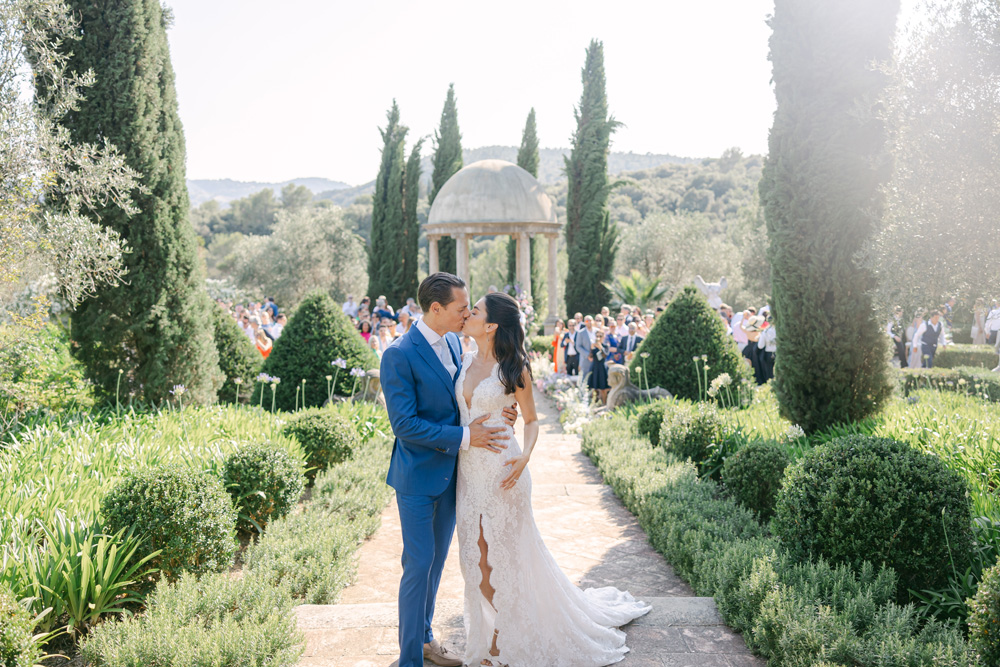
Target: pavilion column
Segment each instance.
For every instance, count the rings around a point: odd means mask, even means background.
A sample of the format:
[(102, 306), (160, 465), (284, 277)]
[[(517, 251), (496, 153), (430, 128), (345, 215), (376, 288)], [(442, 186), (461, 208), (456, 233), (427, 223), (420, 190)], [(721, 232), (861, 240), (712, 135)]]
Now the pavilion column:
[(531, 298), (531, 280), (530, 237), (527, 232), (520, 232), (518, 238), (518, 250), (519, 268), (518, 277), (523, 291)]
[(436, 235), (428, 237), (429, 263), (429, 275), (439, 272), (439, 252), (438, 243), (441, 237)]
[(515, 270), (513, 280), (516, 283), (521, 283), (521, 277), (523, 272), (521, 251), (522, 243), (520, 233), (511, 234), (511, 238), (515, 241)]
[(469, 254), (468, 235), (465, 233), (459, 233), (455, 235), (456, 237), (456, 263), (457, 275), (468, 284), (470, 280), (469, 269)]
[(558, 251), (558, 235), (553, 234), (548, 236), (548, 271), (547, 275), (548, 291), (548, 310), (549, 318), (557, 317), (558, 305), (558, 287), (557, 283), (558, 279), (557, 271)]

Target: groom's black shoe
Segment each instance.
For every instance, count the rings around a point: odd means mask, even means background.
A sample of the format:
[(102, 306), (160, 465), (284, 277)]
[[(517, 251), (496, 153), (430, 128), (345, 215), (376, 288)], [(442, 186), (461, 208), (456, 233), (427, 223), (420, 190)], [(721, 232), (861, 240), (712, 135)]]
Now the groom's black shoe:
[(439, 640), (435, 639), (432, 642), (424, 644), (423, 649), (424, 658), (434, 663), (443, 667), (462, 667), (462, 660), (457, 658), (455, 654), (451, 652), (442, 645)]

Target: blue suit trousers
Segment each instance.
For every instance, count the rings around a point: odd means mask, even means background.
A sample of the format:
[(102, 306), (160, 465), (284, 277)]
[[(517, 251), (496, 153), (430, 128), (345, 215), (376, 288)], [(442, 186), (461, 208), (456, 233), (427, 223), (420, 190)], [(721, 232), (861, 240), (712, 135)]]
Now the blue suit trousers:
[(399, 636), (400, 654), (399, 667), (423, 667), (423, 644), (433, 640), (431, 625), (438, 586), (456, 524), (456, 473), (445, 490), (441, 495), (432, 496), (397, 493), (396, 498), (401, 522), (403, 545), (402, 567), (403, 571), (399, 589)]

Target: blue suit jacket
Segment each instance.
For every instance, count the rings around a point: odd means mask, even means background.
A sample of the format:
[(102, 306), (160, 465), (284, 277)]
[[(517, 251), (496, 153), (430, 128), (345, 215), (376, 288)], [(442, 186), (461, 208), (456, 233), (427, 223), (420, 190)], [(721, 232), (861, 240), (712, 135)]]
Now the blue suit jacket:
[(461, 344), (456, 334), (448, 333), (445, 338), (458, 370), (451, 378), (425, 338), (414, 325), (398, 342), (384, 351), (380, 367), (380, 379), (395, 440), (386, 482), (399, 493), (434, 496), (443, 493), (456, 472), (457, 458), (463, 436), (454, 382), (461, 371)]

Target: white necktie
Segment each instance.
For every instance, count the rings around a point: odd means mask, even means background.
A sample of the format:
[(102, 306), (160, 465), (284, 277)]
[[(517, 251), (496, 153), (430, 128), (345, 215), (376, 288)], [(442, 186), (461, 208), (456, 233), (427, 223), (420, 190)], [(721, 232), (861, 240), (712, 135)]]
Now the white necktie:
[(442, 336), (434, 345), (435, 351), (439, 359), (446, 370), (450, 378), (454, 378), (457, 371), (457, 367), (454, 362), (446, 341)]

